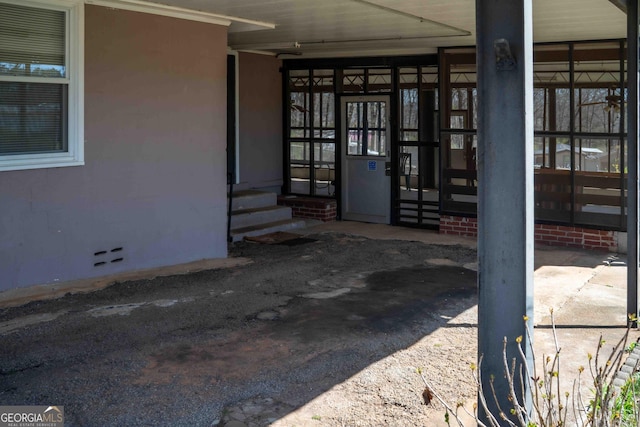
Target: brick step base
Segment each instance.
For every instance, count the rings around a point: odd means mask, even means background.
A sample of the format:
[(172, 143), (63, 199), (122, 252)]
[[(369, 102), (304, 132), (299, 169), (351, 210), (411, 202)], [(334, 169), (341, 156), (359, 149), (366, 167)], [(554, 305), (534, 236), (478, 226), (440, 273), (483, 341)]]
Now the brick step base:
[(290, 207), (292, 211), (292, 216), (298, 218), (313, 219), (325, 222), (335, 221), (337, 213), (337, 204), (335, 199), (318, 198), (294, 196), (280, 195), (277, 202), (280, 206)]

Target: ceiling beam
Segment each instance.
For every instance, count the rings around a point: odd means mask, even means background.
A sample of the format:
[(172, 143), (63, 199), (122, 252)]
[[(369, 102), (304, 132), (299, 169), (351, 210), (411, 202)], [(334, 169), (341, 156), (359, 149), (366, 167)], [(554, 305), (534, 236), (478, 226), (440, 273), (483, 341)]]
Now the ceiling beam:
[(456, 27), (436, 21), (420, 16), (419, 16), (396, 9), (385, 6), (366, 0), (350, 0), (350, 1), (364, 5), (373, 8), (386, 12), (412, 19), (417, 20), (420, 22), (428, 23), (456, 32), (458, 36), (468, 36), (472, 34), (470, 31)]

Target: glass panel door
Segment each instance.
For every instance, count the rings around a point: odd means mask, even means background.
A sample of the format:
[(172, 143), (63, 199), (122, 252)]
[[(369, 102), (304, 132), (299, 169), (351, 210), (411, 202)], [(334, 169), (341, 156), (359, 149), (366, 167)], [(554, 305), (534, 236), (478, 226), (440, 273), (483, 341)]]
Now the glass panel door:
[(343, 154), (342, 159), (343, 176), (342, 183), (342, 219), (388, 224), (390, 220), (390, 154), (388, 138), (389, 120), (389, 96), (344, 96), (341, 101)]

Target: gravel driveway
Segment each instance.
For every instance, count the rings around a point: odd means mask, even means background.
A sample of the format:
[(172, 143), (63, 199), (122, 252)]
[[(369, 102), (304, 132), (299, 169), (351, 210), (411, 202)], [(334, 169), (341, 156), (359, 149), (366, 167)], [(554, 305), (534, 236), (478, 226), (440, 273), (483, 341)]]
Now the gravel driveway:
[[(307, 236), (315, 240), (295, 246), (240, 243), (233, 246), (230, 256), (250, 258), (253, 263), (237, 267), (112, 285), (104, 290), (0, 310), (0, 405), (62, 405), (68, 426), (209, 426), (226, 424), (235, 416), (248, 425), (422, 425), (435, 413), (422, 403), (422, 382), (414, 370), (420, 365), (443, 394), (464, 399), (474, 395), (469, 379), (453, 372), (475, 359), (475, 316), (467, 313), (476, 303), (475, 250), (459, 246), (440, 246), (408, 241), (373, 240), (342, 234), (329, 233)], [(465, 356), (465, 344), (472, 345)]]

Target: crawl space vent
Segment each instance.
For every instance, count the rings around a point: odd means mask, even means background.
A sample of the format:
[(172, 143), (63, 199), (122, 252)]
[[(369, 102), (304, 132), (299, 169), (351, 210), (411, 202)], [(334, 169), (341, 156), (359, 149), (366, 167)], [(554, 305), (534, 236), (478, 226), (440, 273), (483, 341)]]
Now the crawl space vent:
[(124, 261), (123, 253), (123, 247), (118, 247), (108, 250), (101, 250), (94, 252), (94, 267), (98, 267), (103, 266), (108, 264), (117, 263)]

